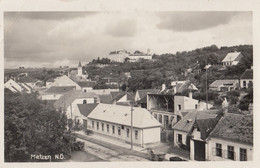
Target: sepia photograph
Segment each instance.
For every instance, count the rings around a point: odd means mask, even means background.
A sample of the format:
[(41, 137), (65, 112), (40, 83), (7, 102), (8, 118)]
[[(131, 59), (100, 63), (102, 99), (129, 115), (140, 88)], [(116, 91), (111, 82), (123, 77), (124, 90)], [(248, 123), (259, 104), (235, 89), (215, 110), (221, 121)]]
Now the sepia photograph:
[(254, 113), (253, 90), (254, 86), (253, 73), (253, 11), (188, 11), (3, 11), (4, 95), (4, 154), (4, 163), (39, 162), (165, 162), (178, 163), (198, 161), (210, 162), (219, 161), (254, 161)]

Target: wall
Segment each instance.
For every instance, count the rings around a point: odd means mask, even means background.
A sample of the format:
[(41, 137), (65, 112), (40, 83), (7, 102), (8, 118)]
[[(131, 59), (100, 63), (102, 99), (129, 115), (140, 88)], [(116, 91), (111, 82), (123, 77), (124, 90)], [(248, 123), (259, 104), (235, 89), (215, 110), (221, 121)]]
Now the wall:
[(71, 114), (72, 112), (72, 117), (74, 117), (74, 113), (78, 107), (77, 108), (77, 104), (83, 104), (83, 100), (86, 100), (87, 102), (87, 104), (93, 104), (94, 102), (94, 98), (77, 98), (79, 99), (75, 99), (71, 104), (71, 106), (68, 106), (67, 109), (67, 118), (71, 118)]
[(11, 87), (13, 86), (14, 87), (21, 92), (22, 91), (22, 87), (14, 81), (12, 80), (7, 81), (4, 85), (5, 88), (7, 88), (13, 92), (18, 92), (16, 90)]
[(94, 89), (90, 91), (92, 92), (99, 95), (110, 94), (112, 92), (116, 92), (120, 90), (118, 89)]
[[(174, 110), (175, 112), (180, 111), (187, 110), (196, 109), (195, 106), (197, 103), (198, 105), (198, 100), (193, 99), (188, 97), (182, 96), (174, 96)], [(181, 105), (181, 110), (178, 109), (178, 105)]]
[(186, 132), (178, 131), (179, 130), (174, 130), (174, 146), (177, 146), (178, 142), (178, 140), (177, 135), (180, 134), (182, 135), (182, 144), (186, 144), (186, 140), (187, 134)]
[(61, 94), (45, 94), (41, 96), (41, 99), (44, 100), (57, 100), (63, 95)]
[(248, 88), (248, 85), (250, 81), (253, 82), (253, 79), (241, 79), (240, 82), (240, 88), (244, 88), (243, 81), (246, 81), (246, 85), (245, 88)]
[[(234, 142), (224, 140), (215, 138), (211, 138), (211, 139), (208, 143), (208, 156), (205, 157), (209, 160), (216, 161), (227, 161), (231, 159), (224, 158), (225, 154), (225, 152), (223, 151), (227, 150), (227, 146), (230, 145), (230, 146), (234, 146), (235, 158), (235, 160), (239, 160), (239, 148), (243, 148), (247, 149), (247, 160), (253, 160), (253, 146), (248, 145), (246, 144), (242, 144)], [(222, 152), (223, 156), (222, 157), (216, 156), (214, 156), (214, 151), (216, 144), (217, 143), (222, 144)]]
[(160, 142), (160, 134), (161, 130), (160, 132), (161, 128), (159, 127), (154, 127), (156, 128), (151, 128), (143, 129), (143, 142), (144, 144), (153, 143)]

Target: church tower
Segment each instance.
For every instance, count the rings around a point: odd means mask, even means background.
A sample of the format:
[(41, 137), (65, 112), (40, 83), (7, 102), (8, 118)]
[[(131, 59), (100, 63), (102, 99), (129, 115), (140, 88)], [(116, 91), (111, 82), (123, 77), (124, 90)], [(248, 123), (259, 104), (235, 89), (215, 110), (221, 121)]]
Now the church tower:
[(79, 60), (78, 69), (78, 76), (82, 76), (83, 75), (82, 71), (83, 73), (81, 62)]

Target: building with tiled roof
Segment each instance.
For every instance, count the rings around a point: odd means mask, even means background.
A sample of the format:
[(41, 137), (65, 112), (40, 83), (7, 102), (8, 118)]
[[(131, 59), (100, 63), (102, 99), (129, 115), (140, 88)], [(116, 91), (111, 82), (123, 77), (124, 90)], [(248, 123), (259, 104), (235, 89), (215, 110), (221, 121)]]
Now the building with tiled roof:
[(250, 84), (252, 88), (253, 86), (253, 69), (248, 69), (241, 75), (240, 79), (239, 84), (240, 82), (240, 88), (246, 88), (250, 87)]
[[(129, 143), (131, 140), (130, 136), (131, 132), (131, 112), (129, 107), (125, 106), (106, 104), (99, 104), (88, 116), (88, 128), (95, 132), (110, 138), (116, 139), (123, 142)], [(147, 144), (157, 143), (160, 142), (160, 127), (161, 125), (146, 109), (137, 107), (133, 107), (133, 115), (132, 113), (133, 119), (133, 144), (143, 146)]]
[(38, 80), (27, 75), (27, 76), (22, 77), (18, 77), (17, 79), (17, 83), (26, 83), (29, 87), (30, 85), (30, 88), (34, 89), (36, 85), (36, 83)]
[(97, 107), (98, 103), (90, 103), (88, 104), (77, 104), (77, 105), (73, 113), (73, 116), (75, 123), (83, 124), (84, 127), (87, 128), (87, 118), (90, 113)]
[(147, 94), (150, 93), (157, 93), (161, 90), (157, 89), (146, 89), (144, 90), (137, 90), (135, 94), (135, 98), (134, 98), (137, 103), (143, 108), (147, 108)]
[(220, 120), (209, 136), (208, 146), (209, 152), (207, 158), (214, 161), (223, 160), (230, 160), (243, 161), (252, 160), (253, 150), (253, 115), (242, 115), (238, 114), (228, 113)]
[(54, 81), (50, 86), (75, 86), (76, 88), (76, 90), (80, 90), (81, 88), (78, 84), (67, 76), (65, 75), (63, 75), (63, 76), (55, 78)]
[(111, 104), (112, 100), (112, 98), (111, 94), (101, 94), (103, 95), (99, 95), (100, 99), (100, 103), (109, 104)]
[(84, 92), (80, 90), (70, 90), (72, 91), (68, 92), (62, 96), (54, 103), (54, 107), (57, 109), (61, 109), (61, 110), (66, 112), (67, 118), (75, 117), (73, 116), (74, 112), (77, 105), (78, 104), (88, 104), (99, 103), (100, 101), (99, 96), (92, 92)]
[(222, 65), (225, 66), (230, 66), (237, 65), (243, 56), (240, 52), (235, 52), (231, 53), (228, 53), (224, 59), (222, 61)]
[(23, 87), (13, 80), (11, 79), (10, 79), (4, 84), (4, 88), (6, 88), (12, 91), (13, 92), (18, 93), (22, 93), (23, 89)]
[(238, 88), (238, 80), (236, 79), (226, 79), (222, 80), (217, 80), (210, 84), (209, 87), (210, 90), (221, 91), (223, 92), (228, 91), (234, 90)]
[(112, 101), (110, 103), (114, 104), (118, 103), (127, 102), (127, 103), (131, 101), (134, 101), (134, 95), (132, 93), (126, 92), (111, 92)]
[(86, 81), (82, 82), (77, 82), (79, 86), (80, 86), (82, 91), (87, 92), (93, 90), (94, 86), (96, 85), (96, 81)]
[(74, 90), (77, 88), (74, 86), (53, 86), (51, 87), (42, 93), (41, 94), (41, 99), (44, 100), (57, 100), (63, 95), (67, 92), (72, 91), (70, 90)]

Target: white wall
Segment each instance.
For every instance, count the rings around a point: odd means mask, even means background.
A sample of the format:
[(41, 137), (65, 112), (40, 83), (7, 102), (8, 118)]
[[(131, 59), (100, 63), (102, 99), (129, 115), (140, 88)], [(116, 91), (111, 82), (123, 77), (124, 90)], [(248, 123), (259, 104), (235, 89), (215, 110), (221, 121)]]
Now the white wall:
[(161, 134), (160, 136), (161, 128), (159, 127), (154, 127), (156, 128), (151, 128), (143, 129), (143, 142), (144, 144), (153, 143), (160, 142), (160, 138)]
[(44, 100), (57, 100), (64, 94), (43, 94), (45, 95), (41, 95), (41, 99)]
[[(236, 158), (234, 159), (239, 161), (240, 157), (239, 159), (240, 152), (240, 148), (244, 148), (247, 149), (247, 160), (251, 161), (252, 159), (253, 161), (253, 146), (245, 144), (242, 144), (234, 142), (224, 140), (215, 138), (211, 138), (211, 139), (208, 143), (208, 156), (205, 157), (208, 159), (214, 161), (226, 161), (230, 159), (225, 158), (225, 150), (227, 151), (227, 145), (234, 146), (235, 157)], [(216, 145), (216, 143), (222, 144), (222, 157), (216, 156), (214, 156), (214, 152)]]
[(15, 87), (18, 91), (19, 89), (19, 92), (22, 92), (22, 87), (14, 81), (10, 79), (10, 80), (7, 81), (4, 85), (5, 88), (7, 88), (13, 92), (17, 92), (16, 90), (12, 88), (12, 86)]
[(186, 146), (186, 141), (187, 133), (185, 132), (180, 131), (176, 130), (174, 130), (174, 145), (175, 147), (178, 143), (178, 137), (177, 139), (178, 136), (176, 135), (181, 134), (182, 136), (182, 144), (185, 144)]

